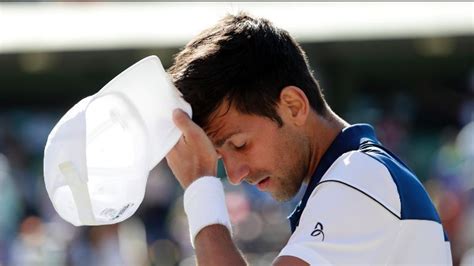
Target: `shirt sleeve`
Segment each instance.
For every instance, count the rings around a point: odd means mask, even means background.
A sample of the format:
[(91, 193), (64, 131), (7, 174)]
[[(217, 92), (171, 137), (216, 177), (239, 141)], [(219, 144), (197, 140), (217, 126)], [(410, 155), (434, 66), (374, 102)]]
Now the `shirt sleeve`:
[(345, 264), (372, 264), (385, 263), (393, 246), (393, 241), (396, 237), (399, 219), (393, 215), (379, 202), (363, 191), (337, 180), (328, 180), (318, 185), (313, 192), (302, 214), (299, 225), (290, 238), (287, 244), (278, 256), (292, 256), (297, 257), (312, 265)]

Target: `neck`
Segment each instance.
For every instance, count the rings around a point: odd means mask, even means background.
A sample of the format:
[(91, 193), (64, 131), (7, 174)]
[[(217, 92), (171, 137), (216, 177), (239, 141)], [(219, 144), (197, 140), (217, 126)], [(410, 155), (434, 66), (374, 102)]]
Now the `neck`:
[(345, 127), (350, 125), (331, 110), (324, 116), (322, 116), (313, 111), (309, 118), (308, 128), (308, 132), (310, 147), (310, 159), (309, 164), (308, 171), (306, 175), (305, 182), (308, 184), (319, 163), (322, 157), (337, 136)]

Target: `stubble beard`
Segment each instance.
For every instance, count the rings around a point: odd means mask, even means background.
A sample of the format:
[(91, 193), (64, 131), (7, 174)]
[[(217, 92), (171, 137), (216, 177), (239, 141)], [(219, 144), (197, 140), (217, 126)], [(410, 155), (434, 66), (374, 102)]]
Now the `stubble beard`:
[(306, 176), (309, 165), (308, 157), (309, 155), (309, 143), (307, 139), (302, 139), (297, 147), (301, 149), (296, 151), (297, 156), (293, 160), (292, 167), (286, 167), (285, 169), (281, 169), (283, 174), (274, 178), (277, 183), (278, 181), (279, 189), (269, 193), (271, 193), (272, 197), (279, 202), (285, 202), (291, 200), (299, 191), (301, 187)]
[[(281, 189), (277, 191), (273, 192), (271, 192), (272, 197), (277, 201), (280, 202), (286, 202), (292, 199), (298, 192), (301, 186), (301, 183), (293, 182), (297, 180), (290, 180), (287, 178), (278, 178), (278, 181), (279, 179), (281, 185)], [(289, 181), (294, 181), (292, 182)]]

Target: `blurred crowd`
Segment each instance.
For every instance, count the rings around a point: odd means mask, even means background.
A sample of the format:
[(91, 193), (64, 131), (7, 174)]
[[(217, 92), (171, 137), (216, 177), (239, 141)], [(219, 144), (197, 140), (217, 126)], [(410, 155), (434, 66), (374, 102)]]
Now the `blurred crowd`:
[[(186, 218), (183, 209), (182, 190), (164, 163), (159, 164), (150, 174), (145, 197), (135, 216), (119, 224), (93, 227), (75, 227), (62, 220), (56, 213), (47, 195), (43, 179), (42, 167), (44, 146), (49, 132), (61, 116), (62, 112), (18, 109), (11, 109), (0, 112), (0, 266), (43, 265), (194, 265), (193, 249), (190, 244)], [(474, 265), (474, 101), (468, 99), (459, 110), (459, 121), (436, 130), (424, 130), (423, 126), (414, 124), (409, 106), (415, 100), (408, 98), (398, 107), (398, 112), (377, 109), (362, 95), (341, 115), (351, 122), (369, 122), (374, 125), (381, 141), (404, 160), (413, 168), (425, 186), (436, 205), (451, 241), (455, 265)], [(272, 198), (249, 185), (231, 186), (225, 180), (226, 200), (233, 226), (235, 239), (251, 265), (269, 265), (287, 241), (290, 234), (289, 224), (286, 218), (302, 196), (303, 188), (295, 199), (283, 204), (275, 202)], [(221, 164), (218, 175), (226, 176)]]

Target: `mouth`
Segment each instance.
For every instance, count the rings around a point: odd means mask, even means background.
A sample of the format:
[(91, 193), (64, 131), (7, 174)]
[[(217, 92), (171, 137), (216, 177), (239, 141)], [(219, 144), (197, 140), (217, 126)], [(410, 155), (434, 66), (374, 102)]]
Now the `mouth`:
[(261, 180), (256, 184), (257, 188), (261, 191), (265, 190), (265, 188), (267, 188), (270, 182), (270, 177), (267, 177)]

